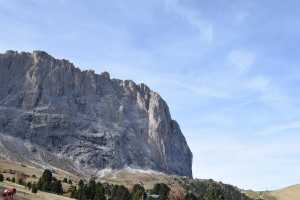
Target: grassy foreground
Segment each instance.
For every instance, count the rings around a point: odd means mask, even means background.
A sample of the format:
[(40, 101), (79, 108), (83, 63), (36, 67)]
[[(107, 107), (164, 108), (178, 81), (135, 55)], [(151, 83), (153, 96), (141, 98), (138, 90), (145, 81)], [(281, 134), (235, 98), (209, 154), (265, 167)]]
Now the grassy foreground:
[(39, 191), (36, 194), (32, 193), (23, 186), (9, 182), (5, 181), (6, 182), (0, 182), (0, 190), (7, 187), (10, 188), (16, 188), (17, 190), (16, 200), (73, 200), (70, 198), (53, 194)]
[[(151, 173), (144, 173), (136, 171), (128, 171), (124, 170), (113, 174), (109, 173), (101, 178), (103, 182), (120, 185), (126, 185), (129, 189), (136, 183), (142, 183), (146, 189), (152, 188), (154, 184), (159, 182), (164, 183), (171, 186), (171, 190), (179, 187), (178, 183), (173, 177), (162, 174), (158, 174), (154, 175)], [(44, 169), (39, 168), (32, 166), (5, 160), (0, 160), (0, 173), (4, 174), (5, 178), (17, 176), (19, 174), (25, 174), (27, 177), (27, 181), (37, 182), (38, 178), (42, 175)], [(300, 200), (300, 184), (277, 190), (257, 192), (258, 191), (244, 191), (249, 197), (255, 200)], [(24, 186), (7, 181), (3, 181), (5, 182), (0, 182), (0, 191), (4, 188), (8, 187), (12, 187), (17, 189), (17, 195), (16, 200), (72, 200), (67, 196), (71, 194), (66, 194), (63, 196), (53, 194), (40, 191), (36, 194), (33, 193), (24, 187)], [(70, 173), (63, 170), (57, 169), (54, 174), (55, 177), (61, 180), (66, 177), (72, 180), (74, 184), (77, 184), (80, 178)], [(63, 187), (66, 192), (70, 186), (69, 184), (63, 183)]]

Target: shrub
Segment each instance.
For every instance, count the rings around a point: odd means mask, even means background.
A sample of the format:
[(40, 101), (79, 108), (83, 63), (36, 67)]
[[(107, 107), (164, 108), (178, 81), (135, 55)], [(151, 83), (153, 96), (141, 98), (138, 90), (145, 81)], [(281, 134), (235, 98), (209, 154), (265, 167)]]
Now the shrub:
[[(80, 180), (78, 184), (78, 190), (77, 187), (72, 185), (73, 186), (70, 186), (69, 190), (71, 193), (71, 198), (74, 198), (80, 200), (88, 200), (87, 196), (88, 190), (89, 192), (88, 185), (85, 185), (84, 181), (82, 180)], [(89, 195), (90, 197), (90, 194)]]
[(64, 183), (68, 183), (68, 179), (66, 178), (64, 178), (63, 181)]
[(2, 174), (0, 174), (0, 182), (3, 182), (4, 180), (4, 175)]
[(25, 183), (23, 179), (21, 178), (19, 179), (18, 179), (17, 183), (20, 185), (24, 185)]
[(155, 184), (154, 187), (151, 192), (152, 194), (156, 194), (159, 195), (159, 200), (167, 200), (168, 198), (168, 194), (169, 196), (170, 189), (166, 184), (162, 183), (157, 183), (159, 184)]
[(177, 185), (173, 185), (170, 190), (168, 197), (168, 199), (177, 200), (183, 200), (185, 197), (185, 189), (181, 186)]
[(219, 185), (214, 184), (210, 184), (207, 189), (207, 191), (204, 195), (204, 200), (223, 200), (225, 199), (223, 195), (223, 193), (220, 187), (217, 186)]
[(112, 192), (112, 196), (111, 200), (130, 200), (130, 194), (127, 188), (123, 186), (119, 185), (114, 185), (113, 188)]
[(38, 188), (36, 183), (33, 183), (31, 189), (32, 193), (37, 193), (38, 192)]
[(52, 182), (51, 192), (55, 193), (56, 194), (61, 195), (63, 194), (63, 190), (61, 181), (59, 180), (54, 179)]
[(11, 180), (11, 182), (15, 183), (16, 181), (14, 176)]
[(77, 190), (76, 186), (72, 186), (69, 188), (69, 192), (71, 193), (71, 198), (77, 198)]
[(94, 198), (93, 200), (105, 200), (105, 195), (104, 188), (102, 184), (98, 182), (96, 185), (95, 189), (95, 193)]
[(29, 181), (26, 185), (26, 186), (30, 191), (32, 187), (32, 183), (30, 182)]
[(184, 199), (185, 200), (197, 200), (196, 196), (192, 193), (187, 193)]
[(131, 197), (132, 200), (139, 200), (143, 198), (145, 191), (144, 187), (139, 184), (135, 184), (137, 185), (134, 185), (132, 192)]
[(94, 178), (92, 178), (88, 181), (90, 182), (86, 185), (85, 190), (86, 198), (89, 199), (94, 199), (95, 195), (96, 187), (96, 182)]
[(16, 183), (20, 185), (24, 185), (28, 176), (28, 175), (25, 174), (20, 172), (16, 172), (16, 177), (15, 175)]

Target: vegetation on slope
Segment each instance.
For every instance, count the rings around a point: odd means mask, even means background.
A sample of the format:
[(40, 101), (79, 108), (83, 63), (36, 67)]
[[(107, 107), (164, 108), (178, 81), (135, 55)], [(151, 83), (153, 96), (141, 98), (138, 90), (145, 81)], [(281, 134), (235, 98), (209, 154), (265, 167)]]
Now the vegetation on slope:
[(37, 184), (37, 189), (43, 191), (53, 193), (60, 195), (61, 195), (64, 193), (61, 181), (56, 179), (57, 178), (53, 177), (52, 173), (50, 170), (46, 169), (43, 174), (39, 180)]
[(251, 198), (242, 193), (241, 190), (233, 186), (226, 184), (225, 184), (211, 180), (188, 179), (187, 179), (181, 179), (179, 180), (184, 187), (188, 194), (190, 194), (189, 198), (193, 200), (195, 196), (197, 200), (251, 200)]
[(152, 199), (151, 195), (156, 195), (158, 200), (168, 200), (169, 196), (170, 188), (166, 184), (162, 183), (155, 184), (153, 190), (146, 191), (142, 185), (138, 184), (134, 185), (134, 186), (131, 192), (123, 185), (115, 185), (104, 183), (97, 182), (92, 178), (89, 182), (85, 184), (83, 180), (79, 181), (78, 187), (72, 187), (71, 192), (71, 197), (80, 200), (139, 200), (146, 199), (148, 193), (149, 195), (148, 199), (150, 200)]
[[(199, 180), (161, 174), (155, 174), (147, 173), (143, 175), (136, 172), (127, 174), (122, 172), (116, 176), (111, 175), (111, 179), (105, 178), (101, 178), (101, 182), (97, 182), (94, 177), (88, 181), (81, 180), (67, 173), (61, 173), (58, 169), (54, 170), (45, 170), (44, 172), (39, 169), (34, 170), (34, 168), (20, 164), (4, 164), (4, 168), (0, 161), (0, 172), (4, 173), (4, 180), (9, 180), (10, 185), (14, 179), (17, 184), (21, 184), (30, 194), (38, 196), (51, 193), (63, 195), (60, 198), (70, 197), (81, 200), (140, 200), (148, 196), (147, 200), (152, 200), (156, 199), (161, 200), (246, 200), (250, 199), (244, 196), (238, 188), (210, 180)], [(59, 199), (59, 196), (54, 197)]]

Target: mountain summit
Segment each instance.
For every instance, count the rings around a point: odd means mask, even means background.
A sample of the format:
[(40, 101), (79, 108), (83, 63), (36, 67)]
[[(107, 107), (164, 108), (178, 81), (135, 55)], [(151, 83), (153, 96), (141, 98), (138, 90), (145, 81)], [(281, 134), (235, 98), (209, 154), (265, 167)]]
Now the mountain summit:
[(111, 79), (109, 73), (96, 74), (92, 71), (82, 71), (66, 60), (59, 60), (41, 51), (36, 51), (32, 53), (9, 51), (0, 55), (0, 145), (1, 157), (8, 159), (31, 163), (42, 166), (50, 166), (80, 173), (94, 173), (105, 168), (118, 169), (128, 167), (142, 169), (150, 169), (166, 173), (192, 177), (192, 154), (180, 129), (178, 123), (171, 118), (167, 104), (158, 94), (152, 91), (145, 84), (137, 84), (129, 80)]

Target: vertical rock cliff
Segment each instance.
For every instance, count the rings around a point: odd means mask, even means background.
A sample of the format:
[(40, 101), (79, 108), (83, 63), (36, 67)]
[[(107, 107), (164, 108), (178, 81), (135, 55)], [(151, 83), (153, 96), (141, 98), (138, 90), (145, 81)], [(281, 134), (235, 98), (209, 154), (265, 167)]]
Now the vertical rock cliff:
[(167, 104), (158, 94), (152, 91), (144, 84), (136, 84), (132, 81), (126, 80), (111, 79), (107, 71), (99, 75), (91, 71), (82, 71), (66, 60), (58, 60), (44, 52), (38, 51), (31, 53), (9, 51), (0, 55), (0, 149), (3, 157), (14, 159), (24, 159), (38, 164), (49, 165), (74, 170), (78, 172), (98, 170), (106, 168), (119, 169), (125, 167), (156, 170), (167, 173), (188, 176), (192, 176), (192, 154), (181, 131), (177, 122), (171, 118)]

